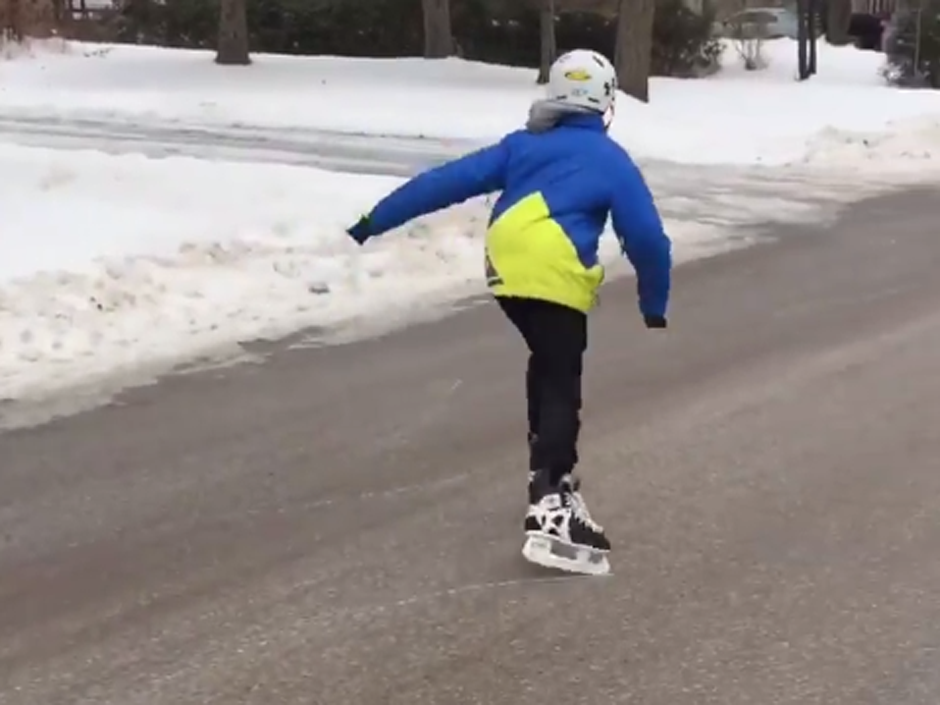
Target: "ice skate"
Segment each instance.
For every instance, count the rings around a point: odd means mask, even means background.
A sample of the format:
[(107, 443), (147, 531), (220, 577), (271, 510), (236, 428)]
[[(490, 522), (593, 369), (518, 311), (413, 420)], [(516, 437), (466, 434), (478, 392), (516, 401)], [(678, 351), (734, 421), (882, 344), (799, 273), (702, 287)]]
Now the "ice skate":
[(570, 572), (594, 575), (603, 575), (611, 572), (607, 555), (611, 547), (601, 526), (591, 518), (580, 492), (579, 481), (571, 476), (565, 476), (557, 486), (550, 486), (546, 473), (531, 473), (529, 486), (530, 502), (524, 525), (527, 538), (522, 551), (524, 557), (531, 562), (546, 567)]

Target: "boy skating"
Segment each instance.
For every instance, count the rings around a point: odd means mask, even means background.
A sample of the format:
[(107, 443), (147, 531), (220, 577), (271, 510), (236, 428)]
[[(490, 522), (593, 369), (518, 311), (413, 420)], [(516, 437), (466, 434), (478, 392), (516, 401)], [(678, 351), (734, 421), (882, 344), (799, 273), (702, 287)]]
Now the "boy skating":
[(524, 339), (530, 353), (526, 377), (530, 450), (529, 507), (524, 524), (528, 538), (522, 553), (534, 563), (576, 572), (605, 573), (610, 569), (605, 556), (611, 547), (602, 527), (591, 518), (573, 473), (578, 461), (583, 356), (587, 346), (587, 313), (593, 308), (604, 274), (597, 255), (599, 240), (609, 216), (622, 249), (636, 271), (639, 307), (648, 328), (665, 328), (671, 276), (671, 244), (647, 186), (628, 154), (608, 136), (605, 116), (613, 111), (617, 89), (615, 69), (605, 57), (590, 50), (575, 50), (560, 57), (551, 68), (546, 99), (533, 103), (526, 128), (510, 133), (495, 144), (422, 173), (396, 189), (347, 232), (360, 244), (408, 221), (483, 194), (502, 191), (492, 211), (486, 238), (485, 271), (488, 285), (501, 308)]

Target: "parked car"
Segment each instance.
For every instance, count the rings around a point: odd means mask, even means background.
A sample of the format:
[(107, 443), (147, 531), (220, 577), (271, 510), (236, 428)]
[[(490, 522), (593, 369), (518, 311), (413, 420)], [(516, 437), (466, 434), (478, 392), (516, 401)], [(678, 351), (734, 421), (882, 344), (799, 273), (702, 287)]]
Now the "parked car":
[(873, 51), (882, 51), (884, 46), (890, 42), (896, 32), (897, 17), (890, 17), (872, 13), (853, 13), (850, 18), (848, 32), (854, 39), (856, 48)]
[(786, 37), (793, 39), (798, 39), (798, 18), (795, 12), (786, 8), (772, 7), (758, 7), (743, 10), (735, 13), (714, 25), (713, 32), (716, 36), (728, 38), (756, 38), (773, 39)]

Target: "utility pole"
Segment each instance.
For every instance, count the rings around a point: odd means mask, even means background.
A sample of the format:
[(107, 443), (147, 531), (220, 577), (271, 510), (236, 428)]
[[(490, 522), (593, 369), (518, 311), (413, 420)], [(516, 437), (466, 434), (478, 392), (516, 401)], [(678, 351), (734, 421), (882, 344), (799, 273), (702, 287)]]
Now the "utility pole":
[(808, 0), (807, 7), (808, 63), (807, 67), (809, 76), (817, 74), (817, 41), (818, 31), (817, 24), (819, 4), (819, 0)]
[(807, 80), (811, 74), (809, 65), (808, 46), (808, 7), (810, 0), (797, 0), (798, 30), (798, 76), (800, 81)]

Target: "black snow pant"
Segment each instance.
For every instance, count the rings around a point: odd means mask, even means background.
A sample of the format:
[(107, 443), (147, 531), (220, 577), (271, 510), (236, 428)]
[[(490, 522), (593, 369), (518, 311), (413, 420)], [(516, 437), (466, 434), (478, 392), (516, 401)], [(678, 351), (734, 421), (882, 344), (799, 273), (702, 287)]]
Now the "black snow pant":
[(526, 380), (530, 452), (530, 470), (548, 472), (554, 485), (564, 474), (571, 473), (578, 461), (578, 442), (582, 401), (583, 356), (587, 346), (587, 315), (574, 309), (542, 300), (499, 296), (497, 300), (504, 313), (519, 331), (527, 344), (529, 355)]

